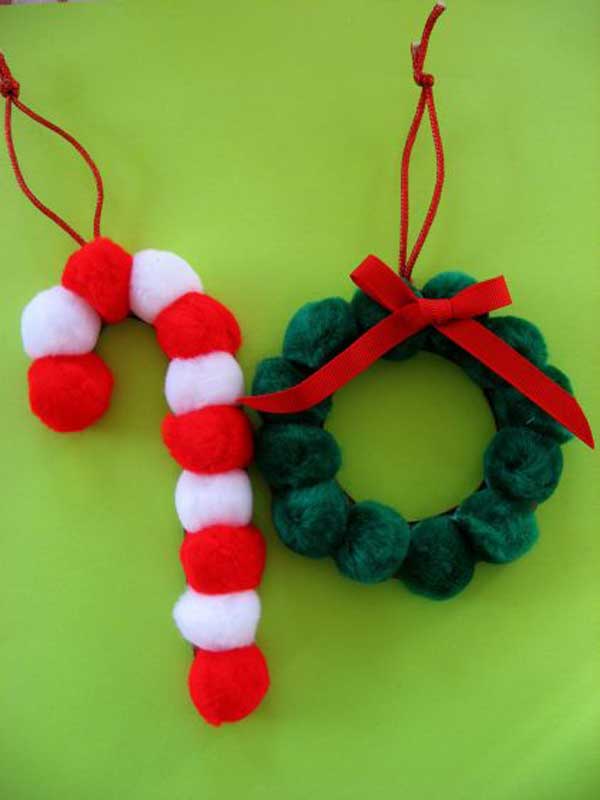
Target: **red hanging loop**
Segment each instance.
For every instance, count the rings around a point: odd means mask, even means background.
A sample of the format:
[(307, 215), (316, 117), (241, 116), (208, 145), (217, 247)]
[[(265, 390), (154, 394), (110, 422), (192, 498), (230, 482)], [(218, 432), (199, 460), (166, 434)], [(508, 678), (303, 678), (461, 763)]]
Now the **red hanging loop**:
[(49, 208), (35, 195), (26, 182), (19, 163), (14, 145), (12, 127), (12, 112), (13, 106), (34, 121), (63, 138), (79, 153), (89, 167), (93, 175), (96, 187), (96, 203), (93, 221), (93, 234), (95, 238), (100, 236), (101, 217), (104, 199), (104, 192), (102, 179), (98, 168), (87, 150), (69, 133), (53, 123), (39, 115), (19, 100), (20, 85), (14, 78), (2, 53), (0, 53), (0, 94), (6, 99), (4, 122), (4, 131), (10, 162), (19, 187), (34, 206), (74, 239), (82, 247), (85, 243), (85, 239), (78, 233), (61, 217)]
[[(421, 92), (415, 113), (407, 137), (402, 156), (401, 171), (399, 272), (405, 279), (410, 279), (413, 268), (435, 218), (443, 187), (445, 173), (443, 148), (434, 100), (433, 92), (434, 76), (423, 71), (431, 33), (437, 20), (445, 10), (445, 5), (437, 2), (426, 21), (421, 40), (411, 45), (414, 82), (421, 87)], [(426, 109), (428, 113), (436, 157), (436, 182), (426, 217), (408, 258), (407, 247), (409, 216), (409, 167), (412, 150)]]

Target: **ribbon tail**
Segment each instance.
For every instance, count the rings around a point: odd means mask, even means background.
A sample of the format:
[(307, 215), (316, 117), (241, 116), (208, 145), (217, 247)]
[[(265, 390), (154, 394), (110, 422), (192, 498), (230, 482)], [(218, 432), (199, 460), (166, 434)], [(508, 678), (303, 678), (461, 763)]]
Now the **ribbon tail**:
[(441, 333), (465, 350), (509, 383), (592, 449), (594, 448), (594, 439), (588, 420), (576, 399), (515, 350), (481, 324), (473, 320), (461, 320), (434, 327)]
[(297, 413), (312, 407), (331, 395), (359, 374), (364, 371), (390, 349), (418, 331), (424, 326), (423, 318), (419, 313), (416, 304), (410, 304), (403, 309), (388, 316), (357, 339), (347, 348), (303, 381), (287, 389), (267, 394), (241, 397), (238, 402), (259, 411), (282, 414)]

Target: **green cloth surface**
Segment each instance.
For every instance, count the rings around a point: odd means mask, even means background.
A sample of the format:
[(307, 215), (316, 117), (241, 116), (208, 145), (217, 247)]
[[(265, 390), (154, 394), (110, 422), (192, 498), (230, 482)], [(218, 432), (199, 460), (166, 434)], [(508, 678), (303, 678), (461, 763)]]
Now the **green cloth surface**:
[[(481, 565), (466, 592), (443, 604), (412, 595), (397, 581), (368, 587), (340, 577), (333, 563), (297, 557), (280, 543), (270, 523), (268, 491), (255, 473), (256, 519), (269, 540), (259, 640), (271, 667), (272, 689), (258, 712), (241, 724), (214, 729), (203, 723), (188, 700), (185, 680), (192, 653), (171, 622), (170, 610), (184, 584), (177, 556), (181, 533), (172, 502), (177, 469), (160, 440), (165, 362), (149, 328), (131, 320), (105, 332), (99, 350), (116, 372), (112, 411), (88, 433), (63, 436), (47, 431), (28, 411), (19, 324), (21, 310), (34, 293), (57, 282), (73, 243), (18, 194), (4, 150), (0, 153), (2, 382), (0, 393), (2, 544), (0, 563), (0, 795), (7, 800), (303, 800), (411, 797), (415, 800), (593, 800), (600, 792), (599, 458), (577, 441), (565, 446), (565, 471), (557, 492), (537, 512), (541, 540), (522, 560), (505, 566)], [(431, 7), (427, 1), (356, 0), (231, 2), (107, 0), (101, 2), (0, 9), (1, 46), (22, 86), (22, 100), (74, 133), (98, 160), (108, 189), (103, 231), (130, 250), (152, 247), (173, 250), (196, 266), (208, 291), (235, 310), (246, 337), (240, 355), (249, 386), (258, 360), (280, 352), (285, 325), (303, 302), (353, 294), (348, 274), (369, 252), (396, 263), (400, 150), (418, 98), (408, 52)], [(427, 68), (433, 74), (447, 161), (447, 182), (437, 220), (414, 273), (418, 286), (441, 270), (460, 269), (479, 279), (505, 274), (515, 302), (510, 311), (536, 323), (547, 339), (551, 362), (566, 372), (599, 435), (598, 304), (598, 97), (600, 8), (592, 1), (464, 2), (452, 4), (433, 34)], [(391, 503), (407, 520), (428, 516), (454, 504), (477, 487), (493, 423), (483, 395), (455, 366), (424, 353), (409, 362), (377, 364), (336, 395), (328, 426), (344, 449), (341, 483), (357, 499)], [(25, 173), (41, 197), (89, 235), (93, 202), (91, 179), (69, 147), (18, 115), (14, 134)], [(412, 237), (416, 234), (433, 186), (433, 154), (425, 126), (411, 167)]]

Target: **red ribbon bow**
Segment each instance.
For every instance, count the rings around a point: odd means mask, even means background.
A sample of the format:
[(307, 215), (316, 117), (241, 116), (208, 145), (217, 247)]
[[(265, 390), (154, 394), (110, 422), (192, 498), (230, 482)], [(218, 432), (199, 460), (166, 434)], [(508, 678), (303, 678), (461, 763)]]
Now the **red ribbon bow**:
[(272, 413), (288, 414), (300, 412), (321, 402), (363, 371), (393, 347), (430, 325), (474, 357), (513, 386), (590, 447), (594, 448), (594, 441), (588, 421), (575, 398), (519, 353), (474, 318), (493, 310), (510, 305), (511, 299), (504, 277), (498, 277), (471, 285), (448, 299), (427, 299), (418, 297), (406, 282), (376, 257), (371, 254), (351, 274), (352, 279), (367, 295), (392, 312), (357, 339), (347, 348), (299, 384), (278, 392), (241, 398), (242, 403), (257, 410)]

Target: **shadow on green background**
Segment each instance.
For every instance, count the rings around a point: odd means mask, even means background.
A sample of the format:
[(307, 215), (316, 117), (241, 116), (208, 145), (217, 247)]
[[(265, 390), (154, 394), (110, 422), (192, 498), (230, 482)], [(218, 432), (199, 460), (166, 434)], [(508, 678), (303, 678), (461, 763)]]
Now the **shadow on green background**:
[[(0, 157), (3, 376), (1, 401), (3, 542), (0, 572), (0, 795), (8, 800), (179, 800), (228, 797), (343, 800), (404, 796), (427, 800), (592, 800), (600, 790), (598, 666), (598, 464), (580, 443), (569, 444), (561, 488), (539, 511), (541, 542), (530, 555), (510, 567), (480, 568), (467, 592), (445, 605), (414, 597), (394, 582), (368, 589), (338, 577), (332, 564), (295, 557), (278, 542), (269, 521), (267, 492), (257, 477), (257, 514), (270, 544), (259, 636), (272, 668), (273, 689), (258, 713), (240, 725), (213, 730), (202, 723), (186, 698), (185, 679), (191, 654), (170, 621), (170, 609), (183, 584), (176, 554), (181, 534), (171, 501), (177, 470), (159, 441), (164, 363), (149, 329), (131, 321), (106, 333), (100, 348), (118, 376), (113, 409), (92, 431), (64, 438), (47, 431), (28, 414), (19, 327), (20, 310), (35, 292), (57, 281), (71, 243), (18, 196), (4, 153)], [(407, 46), (420, 30), (430, 3), (353, 0), (212, 3), (133, 1), (1, 10), (1, 43), (22, 85), (22, 98), (78, 135), (100, 162), (108, 192), (104, 231), (128, 248), (159, 247), (179, 252), (198, 269), (208, 290), (235, 309), (246, 335), (241, 357), (249, 377), (259, 359), (278, 352), (286, 322), (302, 301), (352, 293), (348, 272), (370, 251), (393, 263), (397, 241), (397, 178), (401, 145), (416, 102)], [(439, 24), (430, 53), (448, 162), (447, 184), (438, 220), (415, 272), (418, 283), (443, 268), (459, 267), (481, 279), (505, 273), (515, 300), (514, 311), (537, 323), (547, 336), (553, 362), (567, 370), (594, 422), (600, 386), (597, 364), (598, 248), (598, 6), (591, 2), (476, 3), (455, 3)], [(423, 356), (408, 365), (379, 365), (338, 395), (331, 425), (346, 450), (343, 480), (357, 495), (391, 501), (408, 516), (435, 513), (476, 486), (492, 422), (482, 397), (453, 366)], [(69, 150), (20, 118), (15, 131), (25, 170), (43, 197), (87, 230), (93, 198), (88, 176)], [(431, 148), (422, 141), (413, 163), (414, 221), (423, 213), (434, 177)]]

